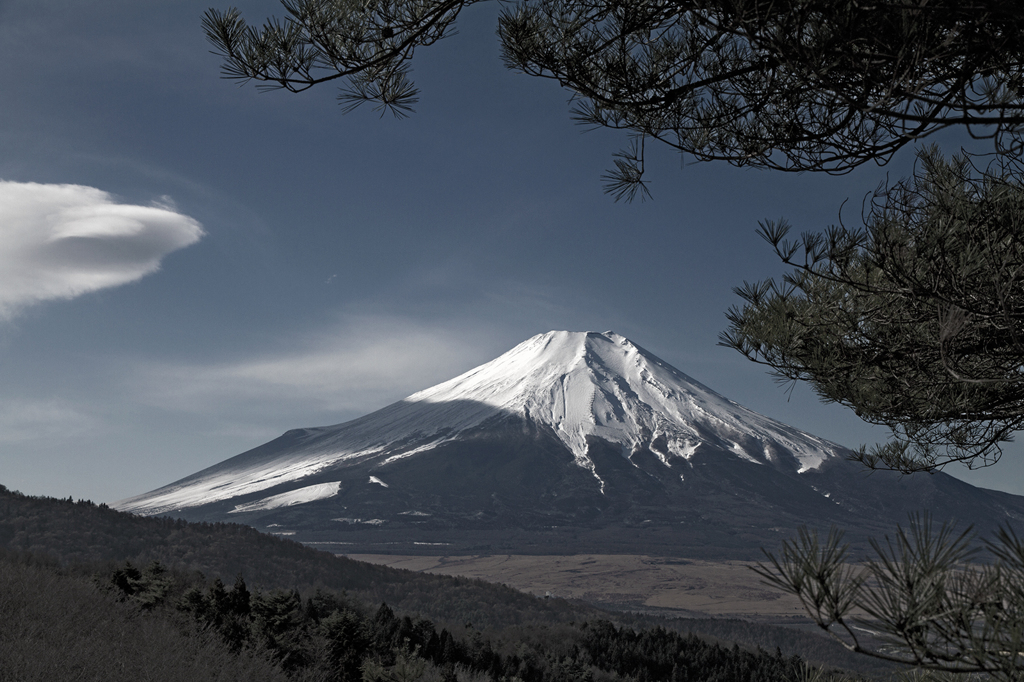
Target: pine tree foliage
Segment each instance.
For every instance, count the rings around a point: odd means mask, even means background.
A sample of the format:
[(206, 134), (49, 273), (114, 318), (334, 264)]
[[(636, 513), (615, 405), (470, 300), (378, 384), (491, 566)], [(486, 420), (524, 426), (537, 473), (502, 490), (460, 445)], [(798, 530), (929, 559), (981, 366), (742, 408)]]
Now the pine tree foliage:
[(721, 342), (770, 367), (780, 381), (807, 381), (825, 401), (846, 405), (865, 421), (890, 427), (895, 437), (890, 443), (860, 452), (859, 458), (870, 466), (907, 472), (931, 470), (956, 461), (975, 467), (995, 463), (1001, 454), (1000, 446), (1024, 425), (1024, 187), (1017, 171), (1003, 158), (979, 171), (965, 155), (946, 161), (934, 147), (921, 153), (914, 176), (878, 190), (867, 208), (862, 227), (832, 226), (823, 233), (805, 233), (798, 239), (789, 239), (790, 226), (783, 221), (762, 223), (760, 233), (793, 270), (781, 279), (749, 284), (736, 290), (746, 304), (729, 312), (730, 327)]
[(249, 26), (235, 7), (223, 12), (212, 9), (206, 13), (203, 23), (207, 36), (224, 59), (223, 74), (230, 79), (258, 81), (269, 87), (299, 92), (324, 82), (345, 78), (349, 86), (342, 89), (339, 99), (347, 112), (365, 102), (377, 102), (380, 109), (403, 117), (417, 100), (417, 89), (408, 77), (409, 64), (416, 47), (429, 45), (446, 36), (460, 10), (470, 2), (463, 0), (420, 1), (392, 0), (281, 0), (287, 15), (284, 19), (272, 19), (259, 29)]
[(503, 14), (499, 29), (508, 66), (532, 75), (552, 78), (575, 93), (577, 118), (585, 124), (630, 130), (637, 137), (657, 139), (701, 160), (721, 159), (738, 164), (789, 170), (810, 170), (842, 173), (866, 161), (885, 159), (910, 141), (952, 124), (993, 125), (985, 134), (998, 136), (1021, 125), (1024, 104), (1020, 93), (1024, 16), (1017, 3), (883, 0), (878, 2), (815, 0), (743, 0), (676, 2), (621, 0), (594, 3), (560, 0), (524, 2)]
[(768, 562), (755, 569), (770, 583), (799, 597), (812, 620), (852, 651), (941, 672), (983, 674), (998, 680), (1016, 681), (1024, 675), (1024, 544), (1010, 528), (1002, 529), (988, 546), (995, 559), (992, 563), (973, 563), (978, 550), (972, 546), (970, 530), (955, 534), (948, 524), (935, 531), (928, 517), (912, 518), (909, 531), (899, 530), (894, 539), (872, 544), (876, 557), (859, 568), (853, 568), (839, 532), (833, 531), (822, 544), (814, 533), (803, 531), (797, 539), (786, 543), (780, 557), (768, 553)]
[[(620, 199), (646, 194), (643, 177), (644, 141), (655, 139), (696, 158), (778, 169), (843, 173), (869, 160), (884, 161), (906, 144), (948, 126), (966, 126), (972, 135), (995, 138), (1000, 149), (1018, 150), (1024, 114), (1024, 13), (1016, 0), (878, 0), (870, 3), (857, 0), (522, 0), (504, 5), (498, 29), (505, 64), (515, 71), (556, 81), (570, 91), (574, 115), (581, 124), (626, 130), (634, 139), (606, 177), (608, 191)], [(474, 0), (281, 0), (287, 15), (254, 29), (233, 9), (207, 12), (204, 23), (207, 36), (224, 60), (224, 76), (297, 92), (337, 78), (348, 82), (339, 96), (347, 111), (365, 101), (404, 116), (418, 96), (408, 74), (414, 50), (450, 35), (458, 14)]]

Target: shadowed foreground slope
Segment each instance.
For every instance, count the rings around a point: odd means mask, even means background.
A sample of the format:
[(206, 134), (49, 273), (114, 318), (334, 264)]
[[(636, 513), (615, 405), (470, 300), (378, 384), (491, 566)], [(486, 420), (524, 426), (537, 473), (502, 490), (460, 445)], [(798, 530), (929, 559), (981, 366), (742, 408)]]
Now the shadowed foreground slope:
[(745, 621), (701, 619), (667, 620), (630, 614), (615, 614), (560, 599), (539, 599), (504, 586), (465, 578), (437, 576), (376, 566), (335, 556), (234, 524), (189, 523), (173, 519), (137, 517), (88, 502), (24, 496), (0, 487), (0, 547), (9, 552), (52, 556), (65, 565), (88, 564), (96, 571), (110, 571), (127, 559), (141, 567), (154, 560), (179, 571), (204, 573), (207, 581), (217, 577), (230, 585), (240, 573), (254, 590), (297, 589), (309, 596), (319, 587), (335, 591), (373, 608), (385, 601), (398, 612), (424, 617), (455, 632), (466, 632), (466, 622), (474, 629), (514, 639), (541, 627), (564, 628), (569, 624), (602, 619), (637, 628), (659, 627), (711, 636), (727, 644), (736, 641), (773, 652), (778, 646), (787, 656), (796, 652), (808, 660), (851, 669), (882, 670), (860, 657), (850, 655), (822, 636)]
[(153, 678), (166, 682), (285, 682), (288, 678), (269, 661), (246, 653), (234, 655), (215, 638), (197, 632), (184, 630), (167, 618), (148, 617), (130, 606), (116, 602), (113, 595), (100, 591), (92, 581), (80, 576), (59, 573), (54, 567), (10, 561), (0, 558), (0, 682), (50, 682), (66, 680), (103, 680), (107, 682), (136, 682)]

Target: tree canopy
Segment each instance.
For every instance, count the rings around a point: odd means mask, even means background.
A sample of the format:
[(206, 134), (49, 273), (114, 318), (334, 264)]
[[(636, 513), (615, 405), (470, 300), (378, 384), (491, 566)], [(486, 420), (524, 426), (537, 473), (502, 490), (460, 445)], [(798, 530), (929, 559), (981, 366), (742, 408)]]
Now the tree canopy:
[(900, 530), (892, 541), (872, 543), (876, 557), (860, 567), (851, 566), (846, 546), (841, 546), (841, 533), (833, 532), (823, 544), (808, 531), (786, 544), (779, 559), (769, 553), (769, 563), (755, 568), (768, 582), (800, 598), (811, 620), (850, 650), (894, 662), (953, 673), (977, 673), (994, 680), (1020, 681), (1024, 662), (1024, 545), (1015, 533), (1004, 529), (988, 547), (995, 559), (991, 563), (971, 564), (978, 551), (968, 530), (957, 534), (946, 524), (935, 532), (929, 518), (912, 518), (909, 531)]
[(878, 190), (867, 205), (861, 227), (834, 226), (822, 233), (804, 233), (800, 239), (789, 239), (790, 226), (784, 221), (762, 223), (760, 232), (782, 260), (795, 268), (781, 279), (749, 284), (737, 290), (746, 303), (729, 311), (730, 329), (722, 335), (722, 343), (769, 367), (781, 381), (807, 381), (823, 400), (849, 406), (864, 420), (891, 428), (895, 437), (889, 444), (859, 453), (865, 464), (908, 472), (934, 469), (956, 460), (974, 466), (995, 463), (1002, 444), (1024, 425), (1024, 188), (1003, 158), (978, 171), (966, 155), (946, 161), (934, 146), (920, 153), (914, 176)]
[[(1024, 62), (1024, 16), (1015, 0), (883, 0), (868, 2), (861, 0), (524, 0), (504, 6), (498, 28), (504, 61), (513, 70), (556, 81), (571, 92), (573, 115), (582, 124), (626, 130), (632, 138), (607, 177), (606, 189), (620, 199), (642, 193), (645, 141), (657, 140), (695, 158), (783, 170), (843, 173), (869, 160), (885, 162), (901, 147), (945, 127), (965, 126), (972, 135), (993, 138), (1001, 149), (1018, 150), (1024, 114), (1021, 67)], [(460, 11), (479, 0), (282, 0), (286, 15), (256, 28), (247, 24), (237, 9), (208, 11), (203, 22), (207, 35), (223, 62), (224, 76), (297, 92), (339, 78), (346, 84), (338, 97), (347, 111), (366, 101), (402, 116), (417, 102), (417, 90), (408, 73), (415, 50), (449, 36)]]

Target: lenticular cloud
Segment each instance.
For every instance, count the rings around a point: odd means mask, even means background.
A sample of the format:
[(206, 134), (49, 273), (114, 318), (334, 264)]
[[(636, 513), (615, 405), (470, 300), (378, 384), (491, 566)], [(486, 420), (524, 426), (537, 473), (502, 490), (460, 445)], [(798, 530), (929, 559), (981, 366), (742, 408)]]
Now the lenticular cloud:
[(51, 299), (70, 299), (95, 290), (126, 284), (158, 270), (163, 256), (197, 242), (205, 234), (198, 222), (163, 205), (151, 206), (119, 204), (107, 193), (92, 187), (0, 181), (0, 316), (7, 319), (28, 305)]

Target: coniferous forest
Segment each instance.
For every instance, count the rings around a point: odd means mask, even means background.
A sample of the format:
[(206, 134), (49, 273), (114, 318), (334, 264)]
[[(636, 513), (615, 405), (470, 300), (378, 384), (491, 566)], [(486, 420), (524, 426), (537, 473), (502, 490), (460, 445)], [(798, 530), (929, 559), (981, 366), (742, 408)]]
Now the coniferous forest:
[(32, 497), (0, 488), (0, 680), (102, 679), (107, 680), (399, 680), (552, 682), (590, 680), (766, 682), (808, 679), (825, 671), (842, 679), (888, 678), (891, 671), (860, 667), (860, 675), (838, 671), (862, 659), (842, 656), (824, 637), (737, 621), (666, 621), (647, 616), (607, 612), (559, 599), (543, 599), (482, 581), (414, 573), (348, 560), (234, 524), (194, 524), (172, 519), (135, 517), (91, 502)]

